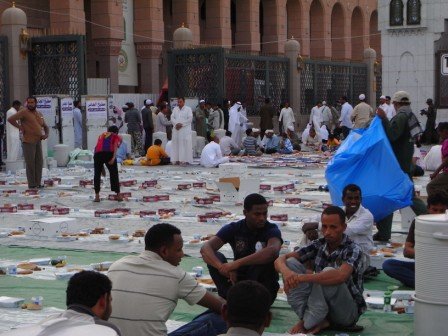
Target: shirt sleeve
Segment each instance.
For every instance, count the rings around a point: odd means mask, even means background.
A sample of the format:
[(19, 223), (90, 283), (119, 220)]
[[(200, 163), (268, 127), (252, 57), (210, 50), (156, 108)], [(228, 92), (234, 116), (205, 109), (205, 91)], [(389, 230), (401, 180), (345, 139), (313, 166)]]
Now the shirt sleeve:
[(372, 233), (373, 224), (374, 220), (372, 214), (368, 212), (365, 212), (355, 218), (351, 221), (347, 223), (347, 227), (345, 231), (345, 232), (348, 236), (353, 235), (360, 235)]
[(221, 228), (216, 235), (219, 238), (225, 243), (227, 243), (233, 240), (235, 232), (235, 223), (231, 223)]
[(204, 297), (206, 290), (203, 286), (199, 285), (197, 281), (189, 274), (183, 271), (181, 278), (179, 280), (178, 297), (185, 300), (189, 305), (194, 305)]
[(343, 262), (347, 263), (349, 265), (355, 269), (357, 269), (360, 262), (362, 258), (362, 251), (360, 247), (354, 243), (350, 245), (350, 248), (347, 248), (345, 253)]
[(415, 220), (413, 220), (409, 229), (408, 236), (407, 234), (406, 242), (407, 242), (411, 243), (415, 245)]
[(320, 244), (319, 240), (317, 240), (306, 246), (301, 248), (297, 251), (300, 257), (299, 256), (299, 260), (302, 264), (303, 263), (309, 260), (313, 260), (316, 257), (318, 249), (318, 244)]

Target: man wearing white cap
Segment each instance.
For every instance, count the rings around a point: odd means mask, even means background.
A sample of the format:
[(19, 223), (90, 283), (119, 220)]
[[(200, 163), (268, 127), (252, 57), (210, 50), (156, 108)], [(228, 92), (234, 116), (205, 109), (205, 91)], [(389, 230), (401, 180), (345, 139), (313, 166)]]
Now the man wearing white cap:
[(145, 107), (142, 109), (141, 114), (142, 118), (143, 128), (145, 132), (145, 138), (144, 147), (145, 153), (146, 153), (148, 149), (152, 144), (152, 138), (154, 127), (153, 119), (152, 114), (150, 107), (152, 104), (152, 100), (148, 99), (145, 102)]
[(202, 149), (200, 160), (201, 166), (208, 168), (218, 167), (222, 163), (228, 163), (230, 159), (226, 156), (223, 157), (220, 145), (219, 144), (220, 140), (216, 135), (211, 138), (211, 141)]
[(289, 102), (285, 102), (284, 107), (281, 111), (280, 114), (279, 118), (279, 122), (282, 122), (282, 126), (283, 132), (286, 132), (289, 126), (290, 126), (294, 127), (295, 121), (294, 114), (292, 109), (289, 105)]
[(344, 138), (345, 139), (348, 135), (353, 127), (353, 124), (351, 120), (351, 116), (353, 111), (353, 109), (352, 105), (348, 102), (348, 98), (346, 96), (342, 96), (339, 101), (342, 106), (341, 109), (341, 114), (339, 120), (339, 125), (337, 126), (341, 127)]
[(366, 98), (364, 94), (360, 94), (359, 97), (359, 104), (354, 107), (351, 118), (354, 123), (354, 129), (363, 128), (367, 128), (374, 116), (374, 113), (372, 107), (365, 102)]
[(248, 120), (240, 113), (242, 105), (240, 102), (237, 102), (230, 108), (229, 113), (229, 123), (228, 130), (233, 133), (232, 134), (232, 138), (238, 146), (241, 146), (242, 142), (243, 130), (243, 128), (245, 124)]
[(276, 153), (280, 142), (280, 140), (278, 136), (273, 133), (275, 132), (271, 129), (269, 129), (265, 131), (265, 135), (262, 141), (261, 151), (267, 154), (271, 154)]

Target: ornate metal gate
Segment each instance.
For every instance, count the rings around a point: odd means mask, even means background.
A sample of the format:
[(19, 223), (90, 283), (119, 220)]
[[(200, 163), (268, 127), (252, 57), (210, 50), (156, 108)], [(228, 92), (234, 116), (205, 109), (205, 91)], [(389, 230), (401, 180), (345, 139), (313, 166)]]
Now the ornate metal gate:
[(342, 96), (347, 96), (351, 103), (357, 101), (359, 94), (363, 93), (367, 94), (367, 83), (368, 79), (367, 64), (347, 63), (307, 60), (305, 60), (301, 74), (301, 115), (310, 114), (311, 108), (315, 105), (317, 101), (322, 101), (324, 100), (333, 104)]
[(65, 36), (54, 36), (38, 37), (32, 38), (31, 45), (31, 52), (29, 53), (30, 89), (31, 93), (35, 95), (56, 94), (64, 94), (69, 95), (75, 99), (79, 99), (86, 91), (85, 60), (85, 40), (84, 36), (78, 35), (69, 35)]
[(260, 56), (235, 53), (222, 48), (203, 48), (195, 49), (170, 50), (168, 54), (169, 97), (182, 96), (204, 98), (221, 104), (224, 99), (234, 101), (238, 100), (246, 104), (248, 115), (257, 115), (260, 106), (266, 97), (270, 97), (274, 106), (279, 107), (285, 100), (289, 99), (288, 77), (289, 65), (288, 59), (283, 57)]
[(9, 78), (8, 73), (9, 75), (8, 66), (9, 68), (8, 55), (8, 41), (6, 36), (0, 36), (0, 113), (3, 113), (6, 117), (6, 112), (9, 107)]

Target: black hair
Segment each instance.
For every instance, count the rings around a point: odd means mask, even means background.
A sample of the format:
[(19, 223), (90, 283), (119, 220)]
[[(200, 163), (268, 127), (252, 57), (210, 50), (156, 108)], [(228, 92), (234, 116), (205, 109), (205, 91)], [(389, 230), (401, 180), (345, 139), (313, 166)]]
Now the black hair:
[(338, 215), (340, 219), (341, 224), (344, 224), (345, 222), (346, 215), (343, 209), (337, 206), (330, 206), (326, 208), (325, 208), (322, 213), (322, 217), (324, 215)]
[(172, 244), (174, 239), (173, 236), (177, 234), (180, 235), (181, 231), (176, 227), (170, 224), (166, 223), (161, 223), (153, 226), (148, 230), (145, 236), (145, 250), (158, 251), (162, 246), (166, 246)]
[(37, 98), (34, 96), (30, 96), (26, 98), (28, 99), (26, 100), (30, 99), (34, 100), (37, 104)]
[(360, 187), (358, 185), (354, 184), (349, 184), (345, 186), (342, 193), (342, 195), (343, 199), (346, 195), (347, 191), (354, 192), (359, 191), (360, 195), (361, 196), (362, 196), (362, 192)]
[(341, 96), (341, 99), (345, 101), (349, 101), (348, 100), (347, 96)]
[(244, 327), (252, 329), (258, 329), (263, 326), (270, 309), (272, 301), (269, 291), (261, 283), (251, 280), (245, 280), (237, 283), (228, 290), (227, 297), (227, 321), (230, 327)]
[(331, 133), (328, 135), (329, 140), (330, 139), (334, 139), (335, 137), (335, 135)]
[(12, 106), (16, 106), (17, 105), (21, 106), (22, 104), (20, 101), (16, 100), (14, 100), (12, 104)]
[(126, 105), (130, 108), (128, 109), (134, 108), (134, 103), (132, 102), (127, 102)]
[(391, 100), (391, 96), (386, 96), (386, 100)]
[(119, 128), (115, 125), (111, 125), (113, 126), (109, 126), (107, 131), (113, 133), (118, 134), (119, 132)]
[(76, 107), (77, 107), (80, 102), (79, 100), (75, 100), (73, 103), (73, 106)]
[(230, 137), (232, 134), (232, 132), (227, 130), (225, 134), (225, 135)]
[(178, 97), (178, 99), (182, 99), (185, 103), (185, 97)]
[(323, 103), (321, 101), (317, 101), (316, 104), (316, 105), (321, 104)]
[(154, 141), (154, 145), (161, 145), (162, 144), (162, 140), (160, 139), (155, 139)]
[(249, 211), (251, 210), (254, 205), (262, 205), (267, 204), (267, 201), (265, 197), (257, 193), (253, 193), (249, 195), (244, 199), (244, 210)]
[(438, 132), (439, 131), (443, 131), (448, 129), (448, 122), (440, 122), (437, 127)]
[(427, 199), (427, 204), (428, 208), (432, 205), (442, 204), (448, 207), (448, 198), (444, 196), (445, 195), (438, 193), (434, 193), (436, 194), (429, 195)]
[(247, 136), (250, 136), (252, 133), (252, 128), (248, 128), (245, 132)]
[(73, 275), (68, 282), (68, 285), (66, 291), (66, 305), (78, 304), (86, 306), (90, 308), (94, 307), (101, 296), (105, 294), (110, 294), (112, 287), (112, 282), (106, 275), (93, 271), (82, 271)]

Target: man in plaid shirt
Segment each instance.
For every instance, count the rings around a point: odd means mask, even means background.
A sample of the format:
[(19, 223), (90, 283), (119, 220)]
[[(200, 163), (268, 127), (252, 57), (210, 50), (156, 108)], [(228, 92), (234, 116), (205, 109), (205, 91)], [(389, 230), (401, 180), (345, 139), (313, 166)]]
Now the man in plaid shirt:
[(279, 257), (275, 263), (276, 269), (283, 275), (284, 288), (288, 298), (288, 302), (299, 317), (299, 322), (290, 330), (290, 334), (303, 333), (310, 333), (314, 334), (328, 327), (338, 328), (357, 329), (355, 325), (361, 315), (366, 309), (366, 304), (363, 297), (363, 274), (362, 251), (360, 247), (352, 241), (344, 232), (347, 226), (345, 222), (346, 217), (345, 212), (340, 208), (333, 205), (324, 210), (321, 217), (323, 238), (314, 241), (309, 245), (295, 251)]

